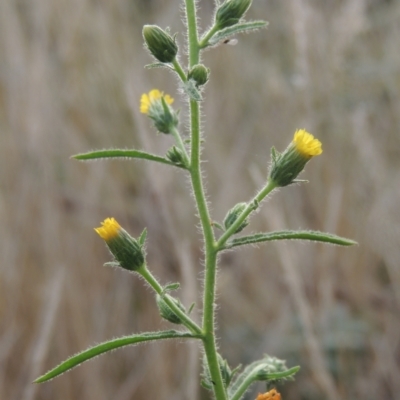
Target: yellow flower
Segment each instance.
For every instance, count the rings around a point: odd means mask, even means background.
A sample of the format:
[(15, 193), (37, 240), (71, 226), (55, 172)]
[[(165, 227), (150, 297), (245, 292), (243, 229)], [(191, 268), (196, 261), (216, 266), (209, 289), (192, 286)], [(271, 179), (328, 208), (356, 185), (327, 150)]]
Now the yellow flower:
[(269, 177), (276, 185), (281, 187), (286, 186), (294, 182), (297, 177), (302, 171), (309, 160), (313, 157), (322, 154), (322, 146), (320, 141), (304, 129), (300, 129), (295, 132), (294, 137), (292, 141), (283, 153), (279, 153), (273, 147), (271, 151), (272, 157), (272, 162)]
[(300, 129), (295, 132), (293, 142), (295, 146), (297, 151), (303, 155), (309, 157), (320, 155), (322, 152), (322, 146), (321, 142), (317, 139), (315, 139), (313, 135), (309, 133), (304, 129)]
[(144, 265), (145, 261), (145, 255), (143, 249), (142, 250), (143, 245), (135, 239), (129, 235), (129, 233), (124, 230), (114, 218), (106, 218), (102, 223), (101, 227), (94, 229), (105, 242), (107, 246), (114, 257), (116, 262), (115, 264), (125, 269), (132, 271), (136, 271)]
[(168, 95), (164, 95), (164, 93), (156, 89), (152, 89), (148, 94), (142, 94), (140, 104), (140, 112), (145, 114), (149, 114), (149, 110), (151, 105), (152, 104), (164, 97), (165, 101), (169, 105), (173, 103), (174, 99), (172, 97)]
[(106, 218), (101, 224), (103, 225), (99, 228), (95, 228), (95, 230), (99, 235), (99, 236), (107, 242), (108, 241), (109, 241), (117, 236), (121, 228), (117, 221), (113, 218)]
[(281, 395), (274, 389), (272, 389), (272, 390), (266, 393), (262, 394), (261, 393), (258, 395), (256, 400), (281, 400)]

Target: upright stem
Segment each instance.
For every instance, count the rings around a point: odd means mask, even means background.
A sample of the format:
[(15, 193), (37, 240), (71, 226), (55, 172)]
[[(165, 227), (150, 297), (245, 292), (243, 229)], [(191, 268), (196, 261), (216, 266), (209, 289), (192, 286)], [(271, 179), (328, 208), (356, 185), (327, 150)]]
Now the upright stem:
[(189, 58), (189, 67), (191, 67), (199, 62), (199, 46), (198, 39), (197, 22), (195, 0), (185, 0), (186, 11), (187, 25), (188, 30)]
[[(200, 159), (201, 148), (200, 143), (200, 108), (198, 102), (190, 100), (191, 140), (191, 162), (190, 169), (192, 185), (204, 237), (205, 247), (205, 277), (203, 301), (203, 341), (204, 349), (216, 399), (219, 400), (228, 400), (218, 362), (216, 342), (214, 328), (216, 264), (217, 254), (215, 243), (215, 239), (204, 191), (201, 174)], [(185, 0), (188, 33), (189, 53), (189, 67), (191, 67), (199, 62), (200, 47), (198, 41), (195, 0)]]

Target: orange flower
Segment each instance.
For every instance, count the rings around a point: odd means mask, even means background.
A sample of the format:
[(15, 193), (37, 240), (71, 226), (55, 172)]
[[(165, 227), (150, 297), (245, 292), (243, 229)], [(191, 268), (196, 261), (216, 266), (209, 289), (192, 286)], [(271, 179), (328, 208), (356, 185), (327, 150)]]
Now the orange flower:
[(281, 400), (281, 396), (279, 392), (276, 391), (276, 389), (273, 389), (263, 394), (260, 393), (257, 397), (257, 399), (255, 400)]

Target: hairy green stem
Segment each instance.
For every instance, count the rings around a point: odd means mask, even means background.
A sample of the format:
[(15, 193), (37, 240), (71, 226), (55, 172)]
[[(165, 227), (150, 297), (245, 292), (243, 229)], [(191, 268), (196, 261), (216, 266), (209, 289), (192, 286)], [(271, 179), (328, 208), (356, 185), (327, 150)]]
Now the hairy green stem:
[(185, 73), (179, 62), (175, 59), (174, 59), (172, 63), (174, 67), (174, 69), (177, 73), (183, 82), (186, 82), (187, 80), (186, 74)]
[(240, 215), (237, 219), (226, 231), (219, 239), (217, 243), (217, 251), (222, 250), (226, 242), (237, 230), (240, 226), (251, 213), (258, 208), (259, 205), (266, 196), (270, 193), (276, 188), (276, 184), (272, 180), (268, 180), (267, 184), (260, 190), (253, 200), (249, 202), (247, 206)]
[(191, 123), (192, 135), (191, 142), (192, 146), (191, 155), (191, 175), (192, 185), (196, 201), (205, 241), (205, 277), (203, 301), (203, 340), (204, 348), (211, 377), (214, 384), (214, 391), (217, 400), (226, 400), (227, 398), (218, 362), (214, 323), (215, 305), (215, 289), (216, 271), (217, 267), (216, 262), (217, 255), (215, 247), (215, 240), (201, 178), (200, 159), (199, 105), (195, 101), (191, 101)]
[(200, 158), (200, 127), (199, 106), (197, 102), (190, 100), (191, 124), (191, 165), (190, 169), (191, 175), (192, 185), (204, 236), (205, 246), (205, 277), (203, 301), (203, 340), (204, 348), (211, 377), (214, 384), (214, 391), (217, 400), (226, 400), (227, 397), (218, 363), (214, 324), (215, 302), (216, 257), (215, 240), (205, 196), (201, 177)]
[(174, 137), (179, 148), (182, 152), (183, 153), (185, 158), (185, 162), (188, 168), (190, 165), (190, 161), (188, 156), (187, 151), (181, 136), (178, 130), (174, 127), (171, 130), (171, 132)]
[(217, 254), (214, 249), (206, 253), (206, 271), (203, 300), (203, 342), (205, 354), (207, 358), (207, 362), (215, 395), (217, 400), (227, 400), (227, 396), (218, 361), (214, 322), (215, 316), (215, 298), (216, 272), (217, 264), (216, 266)]
[[(248, 375), (243, 381), (241, 384), (233, 394), (230, 400), (240, 400), (251, 384), (257, 380), (256, 377), (257, 370), (254, 370), (252, 374)], [(265, 366), (263, 365), (258, 369), (262, 370)]]
[(184, 325), (194, 333), (194, 334), (202, 336), (202, 329), (185, 313), (178, 307), (176, 305), (172, 299), (171, 301), (171, 297), (164, 293), (163, 288), (157, 280), (148, 269), (146, 265), (144, 265), (137, 271), (154, 290), (158, 294), (163, 298), (166, 303), (176, 315), (178, 315)]
[(199, 45), (200, 49), (201, 49), (205, 48), (208, 44), (209, 39), (217, 32), (220, 30), (218, 26), (214, 25), (203, 37), (199, 43)]
[[(200, 144), (200, 110), (199, 103), (190, 99), (191, 145), (191, 162), (190, 169), (192, 185), (204, 237), (205, 255), (205, 277), (203, 303), (203, 344), (209, 370), (213, 384), (214, 393), (217, 400), (227, 400), (227, 396), (218, 362), (214, 323), (215, 309), (215, 285), (217, 264), (216, 266), (217, 255), (215, 245), (215, 239), (202, 181), (200, 162), (201, 145)], [(198, 63), (200, 58), (200, 47), (198, 41), (198, 36), (196, 16), (195, 0), (185, 0), (188, 33), (189, 55), (189, 68)]]
[(198, 33), (197, 24), (196, 9), (195, 0), (185, 0), (186, 15), (187, 21), (188, 36), (189, 56), (189, 67), (193, 66), (199, 62), (199, 52)]

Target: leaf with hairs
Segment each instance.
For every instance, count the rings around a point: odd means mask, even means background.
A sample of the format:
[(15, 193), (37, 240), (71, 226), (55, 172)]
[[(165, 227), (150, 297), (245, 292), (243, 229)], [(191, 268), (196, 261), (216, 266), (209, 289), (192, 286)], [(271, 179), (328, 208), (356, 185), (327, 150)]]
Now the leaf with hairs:
[(71, 157), (78, 160), (88, 161), (91, 160), (107, 158), (130, 158), (143, 159), (157, 162), (173, 166), (178, 166), (165, 158), (142, 151), (137, 150), (111, 149), (106, 150), (100, 150), (84, 153), (78, 154)]
[(180, 338), (196, 338), (198, 337), (189, 332), (183, 332), (172, 330), (167, 331), (149, 332), (127, 336), (107, 341), (89, 348), (67, 359), (57, 366), (35, 380), (34, 383), (41, 383), (50, 380), (90, 359), (112, 350), (125, 346), (134, 345), (138, 343), (158, 340)]
[(193, 100), (197, 102), (202, 101), (202, 96), (196, 85), (196, 82), (192, 79), (190, 79), (183, 83), (182, 82), (182, 86), (185, 93), (189, 96), (191, 100)]
[(272, 232), (255, 234), (234, 239), (228, 242), (225, 246), (226, 249), (239, 246), (277, 240), (302, 240), (322, 242), (344, 246), (350, 246), (358, 244), (355, 241), (332, 234), (316, 231), (301, 230), (297, 231), (291, 230), (286, 230), (284, 231), (276, 231)]
[(154, 63), (145, 65), (146, 70), (147, 69), (160, 68), (167, 68), (173, 70), (174, 70), (169, 64), (158, 62)]
[(214, 46), (220, 42), (240, 33), (245, 33), (264, 28), (268, 26), (268, 21), (251, 21), (249, 22), (240, 23), (223, 29), (219, 31), (210, 38), (205, 46)]

